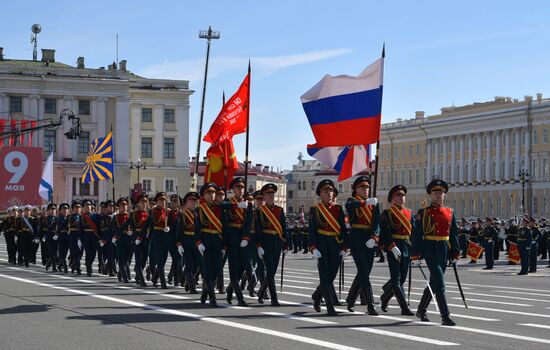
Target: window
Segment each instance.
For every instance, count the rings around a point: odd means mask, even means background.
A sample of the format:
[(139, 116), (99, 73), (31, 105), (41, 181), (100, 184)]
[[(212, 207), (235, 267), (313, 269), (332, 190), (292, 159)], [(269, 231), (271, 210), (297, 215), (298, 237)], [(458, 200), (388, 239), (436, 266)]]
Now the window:
[(165, 109), (164, 112), (164, 122), (167, 123), (174, 123), (175, 121), (175, 116), (174, 109)]
[(289, 190), (288, 193), (288, 198), (293, 198), (293, 190)]
[(142, 138), (141, 149), (141, 157), (144, 158), (152, 158), (152, 138), (150, 137), (144, 137)]
[(542, 214), (545, 215), (546, 215), (547, 211), (547, 206), (548, 202), (546, 197), (543, 197), (543, 206), (542, 211), (543, 209)]
[(150, 108), (142, 108), (142, 122), (152, 122), (152, 109)]
[(538, 199), (539, 198), (535, 197), (533, 199), (533, 212), (536, 214), (538, 214)]
[(302, 187), (305, 192), (307, 190), (306, 185), (306, 181), (304, 181), (306, 180), (302, 181)]
[(57, 112), (57, 100), (53, 98), (46, 98), (45, 101), (45, 108), (44, 112), (47, 114), (56, 114)]
[(411, 185), (413, 183), (412, 180), (412, 170), (409, 170), (408, 173), (408, 181), (407, 185)]
[(142, 179), (142, 187), (144, 192), (147, 193), (151, 193), (152, 191), (152, 180), (150, 179)]
[(81, 115), (90, 115), (90, 101), (88, 100), (78, 100), (78, 107), (79, 111), (78, 114)]
[(484, 208), (484, 201), (482, 198), (480, 201), (480, 216), (483, 216)]
[[(542, 171), (541, 175), (544, 179), (547, 176), (548, 172), (548, 163), (546, 158), (545, 158), (543, 159), (542, 160)], [(545, 179), (542, 180), (545, 181)]]
[(174, 190), (175, 186), (174, 181), (173, 179), (165, 179), (165, 182), (164, 191), (170, 193), (176, 192)]
[(311, 188), (312, 190), (315, 189), (315, 182), (313, 179), (311, 182)]
[(542, 130), (542, 143), (547, 144), (548, 142), (548, 128), (547, 130), (546, 128)]
[(301, 191), (302, 190), (301, 181), (298, 181), (298, 190)]
[(23, 112), (22, 111), (22, 97), (20, 96), (10, 96), (10, 112), (19, 113)]
[(521, 131), (520, 132), (520, 145), (524, 145), (525, 141), (525, 133)]
[(396, 159), (397, 161), (398, 157), (398, 147), (394, 147), (394, 159)]
[(419, 171), (418, 167), (415, 171), (416, 185), (419, 185), (420, 183)]
[(343, 191), (343, 184), (338, 184), (338, 189), (339, 193), (342, 193)]
[(417, 144), (416, 147), (416, 156), (420, 156), (420, 144)]
[(288, 208), (289, 213), (293, 213), (293, 207), (291, 206), (289, 206), (289, 210)]
[(56, 150), (56, 131), (54, 130), (45, 130), (44, 133), (44, 151), (51, 152), (55, 152)]
[(78, 139), (78, 153), (83, 153), (87, 154), (89, 152), (90, 146), (90, 132), (88, 131), (82, 131), (81, 134)]
[(174, 157), (174, 138), (165, 138), (164, 141), (164, 158), (167, 159), (173, 159)]
[(389, 146), (386, 151), (386, 159), (388, 159), (388, 161), (391, 157), (391, 150)]
[(537, 130), (533, 130), (533, 144), (537, 144), (538, 142), (538, 135)]

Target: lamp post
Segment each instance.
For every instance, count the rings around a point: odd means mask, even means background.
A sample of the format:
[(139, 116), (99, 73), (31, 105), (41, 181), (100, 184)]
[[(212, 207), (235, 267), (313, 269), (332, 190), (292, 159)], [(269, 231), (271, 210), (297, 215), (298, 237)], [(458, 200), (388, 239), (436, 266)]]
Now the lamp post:
[(145, 170), (147, 169), (147, 165), (146, 163), (142, 163), (140, 158), (138, 158), (137, 162), (130, 162), (130, 169), (132, 169), (136, 168), (137, 170), (137, 183), (140, 184), (140, 171), (141, 169)]
[(525, 183), (529, 181), (529, 174), (527, 170), (525, 169), (521, 169), (518, 175), (518, 176), (520, 179), (522, 186), (522, 197), (521, 201), (522, 207), (522, 214), (524, 214), (527, 212), (525, 208)]

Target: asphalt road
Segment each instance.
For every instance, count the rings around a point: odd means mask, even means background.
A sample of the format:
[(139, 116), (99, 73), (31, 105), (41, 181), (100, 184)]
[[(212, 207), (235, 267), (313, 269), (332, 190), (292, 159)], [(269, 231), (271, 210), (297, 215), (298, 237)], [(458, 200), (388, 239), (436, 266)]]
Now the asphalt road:
[[(501, 257), (493, 271), (484, 271), (482, 263), (460, 265), (459, 270), (469, 308), (464, 309), (452, 270), (447, 270), (447, 297), (453, 319), (459, 324), (455, 327), (443, 327), (433, 302), (429, 308), (430, 323), (419, 322), (417, 317), (403, 317), (394, 299), (387, 312), (377, 317), (365, 315), (366, 306), (358, 306), (352, 315), (342, 305), (339, 316), (331, 317), (313, 310), (310, 296), (318, 282), (315, 260), (308, 255), (288, 253), (285, 265), (285, 284), (279, 296), (282, 307), (258, 304), (254, 298), (248, 298), (249, 307), (244, 308), (227, 304), (223, 295), (218, 294), (219, 309), (199, 304), (197, 295), (189, 295), (180, 287), (162, 290), (151, 287), (143, 288), (121, 284), (115, 278), (96, 276), (90, 278), (68, 274), (46, 272), (42, 266), (23, 267), (8, 265), (4, 239), (0, 243), (0, 350), (23, 349), (149, 349), (311, 349), (318, 348), (343, 349), (426, 349), (452, 347), (472, 349), (550, 349), (550, 271), (547, 260), (540, 261), (538, 273), (517, 277), (518, 266), (507, 266)], [(376, 301), (389, 274), (386, 263), (375, 263), (371, 276)], [(425, 284), (417, 268), (413, 268), (413, 286), (411, 294), (411, 309), (415, 310)], [(345, 282), (341, 299), (345, 299), (355, 271), (352, 258), (345, 258)]]

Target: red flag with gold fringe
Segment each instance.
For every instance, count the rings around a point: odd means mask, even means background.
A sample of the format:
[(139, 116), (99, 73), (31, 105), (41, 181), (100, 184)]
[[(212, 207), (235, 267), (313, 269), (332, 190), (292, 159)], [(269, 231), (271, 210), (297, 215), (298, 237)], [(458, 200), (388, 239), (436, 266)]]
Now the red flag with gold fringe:
[(478, 244), (470, 240), (469, 239), (468, 244), (467, 256), (469, 256), (472, 260), (477, 261), (479, 258), (484, 249)]
[(508, 260), (511, 262), (518, 264), (520, 261), (520, 255), (519, 250), (516, 243), (510, 242), (509, 241), (510, 247), (508, 254)]

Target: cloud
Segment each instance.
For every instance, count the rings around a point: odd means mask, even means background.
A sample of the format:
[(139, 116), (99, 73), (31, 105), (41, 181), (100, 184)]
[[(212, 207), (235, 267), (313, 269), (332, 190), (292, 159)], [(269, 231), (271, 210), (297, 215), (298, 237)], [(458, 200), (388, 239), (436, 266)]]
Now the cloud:
[[(351, 53), (353, 49), (339, 48), (288, 55), (247, 57), (229, 56), (211, 58), (209, 64), (209, 78), (213, 78), (228, 72), (236, 70), (242, 70), (247, 66), (249, 58), (256, 75), (265, 76), (290, 67), (323, 60), (334, 57), (345, 55)], [(173, 62), (165, 62), (148, 66), (140, 70), (137, 74), (150, 78), (167, 79), (188, 80), (192, 81), (202, 79), (204, 72), (204, 59), (192, 59)]]

